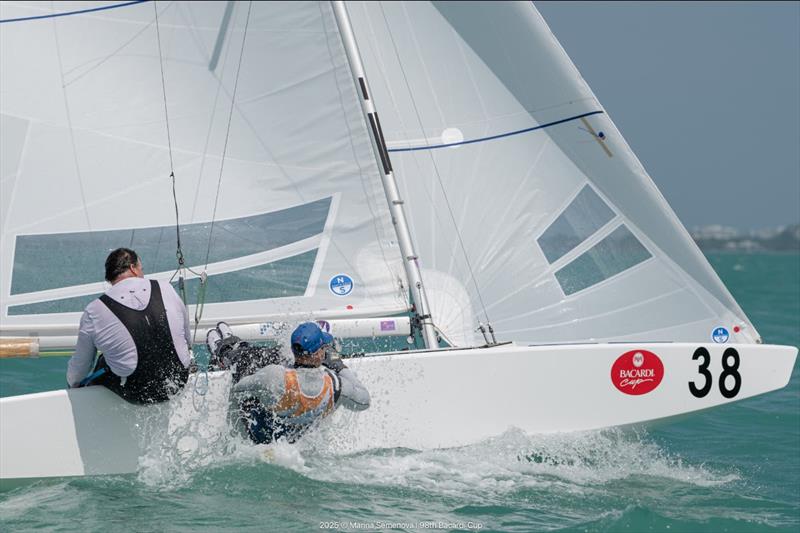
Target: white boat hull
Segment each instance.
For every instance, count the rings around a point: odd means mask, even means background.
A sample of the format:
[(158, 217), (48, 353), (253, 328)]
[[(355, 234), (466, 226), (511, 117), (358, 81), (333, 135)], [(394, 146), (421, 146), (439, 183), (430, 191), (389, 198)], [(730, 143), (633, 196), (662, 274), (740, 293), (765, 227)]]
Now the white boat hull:
[[(354, 414), (340, 409), (314, 434), (306, 436), (341, 453), (370, 449), (402, 447), (420, 449), (459, 446), (477, 442), (515, 427), (529, 433), (570, 432), (636, 424), (685, 414), (780, 389), (788, 384), (798, 352), (796, 347), (760, 345), (646, 343), (536, 346), (501, 345), (489, 348), (397, 353), (348, 360), (373, 395), (369, 410)], [(226, 372), (209, 373), (208, 393), (201, 397), (193, 382), (204, 374), (193, 376), (181, 396), (161, 406), (134, 406), (100, 386), (0, 398), (0, 480), (137, 472), (154, 434), (175, 438), (175, 448), (191, 448), (196, 439), (207, 441), (227, 435), (230, 377)], [(723, 352), (732, 349), (727, 358), (723, 369)], [(709, 356), (696, 355), (701, 347)]]

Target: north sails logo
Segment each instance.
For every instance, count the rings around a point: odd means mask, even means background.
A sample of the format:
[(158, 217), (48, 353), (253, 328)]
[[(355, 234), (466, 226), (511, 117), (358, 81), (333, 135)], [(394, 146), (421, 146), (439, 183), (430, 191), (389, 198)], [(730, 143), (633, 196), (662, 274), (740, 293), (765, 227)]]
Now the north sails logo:
[(611, 369), (611, 380), (615, 387), (623, 393), (631, 395), (641, 395), (649, 393), (657, 387), (663, 378), (664, 372), (663, 364), (658, 356), (652, 352), (645, 350), (635, 350), (624, 353), (616, 360)]

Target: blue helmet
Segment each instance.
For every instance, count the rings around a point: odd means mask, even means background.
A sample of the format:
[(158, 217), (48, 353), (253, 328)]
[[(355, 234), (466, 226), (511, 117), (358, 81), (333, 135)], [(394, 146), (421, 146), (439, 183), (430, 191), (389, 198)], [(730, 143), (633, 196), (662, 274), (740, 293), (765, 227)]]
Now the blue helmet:
[(291, 336), (291, 346), (293, 354), (301, 357), (310, 355), (317, 351), (324, 345), (332, 342), (333, 338), (330, 334), (323, 332), (317, 324), (313, 322), (307, 322), (299, 325), (294, 331)]

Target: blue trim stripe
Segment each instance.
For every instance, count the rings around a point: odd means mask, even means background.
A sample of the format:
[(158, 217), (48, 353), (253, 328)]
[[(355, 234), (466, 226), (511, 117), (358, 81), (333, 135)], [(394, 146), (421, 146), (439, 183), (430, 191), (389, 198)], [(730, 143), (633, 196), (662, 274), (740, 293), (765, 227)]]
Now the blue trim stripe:
[(552, 122), (529, 128), (514, 131), (496, 135), (453, 143), (405, 148), (399, 148), (389, 149), (388, 152), (402, 152), (437, 149), (482, 142), (516, 135), (546, 128), (593, 115), (605, 113), (603, 111), (597, 110)]
[(113, 9), (139, 4), (150, 0), (136, 0), (128, 2), (87, 9), (68, 12), (56, 13), (45, 15), (7, 19), (0, 20), (0, 24), (5, 23), (17, 22), (61, 17)]

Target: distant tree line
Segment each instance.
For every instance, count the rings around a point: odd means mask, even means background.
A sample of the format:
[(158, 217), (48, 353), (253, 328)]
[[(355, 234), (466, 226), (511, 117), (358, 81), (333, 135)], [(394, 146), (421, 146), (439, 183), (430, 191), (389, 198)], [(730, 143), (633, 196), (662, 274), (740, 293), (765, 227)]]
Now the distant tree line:
[(718, 226), (702, 228), (697, 228), (692, 231), (692, 236), (703, 251), (773, 251), (800, 252), (800, 224), (794, 224), (774, 231), (746, 234), (740, 234), (734, 230)]

